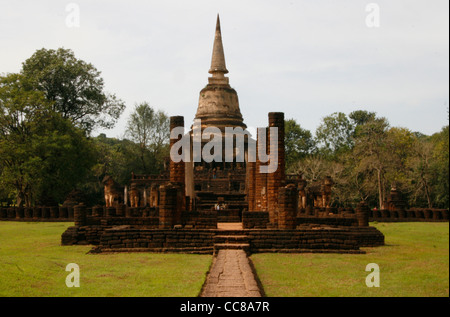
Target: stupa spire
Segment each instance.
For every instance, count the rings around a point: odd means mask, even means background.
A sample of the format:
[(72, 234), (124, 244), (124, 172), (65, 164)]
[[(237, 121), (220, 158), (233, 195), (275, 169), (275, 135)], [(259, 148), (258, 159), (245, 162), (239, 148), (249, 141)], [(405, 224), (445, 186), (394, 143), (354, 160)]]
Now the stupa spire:
[(221, 34), (220, 21), (219, 15), (218, 13), (217, 18), (215, 34), (211, 64), (209, 71), (214, 77), (218, 77), (220, 78), (225, 76), (223, 75), (229, 72), (226, 68), (224, 53)]

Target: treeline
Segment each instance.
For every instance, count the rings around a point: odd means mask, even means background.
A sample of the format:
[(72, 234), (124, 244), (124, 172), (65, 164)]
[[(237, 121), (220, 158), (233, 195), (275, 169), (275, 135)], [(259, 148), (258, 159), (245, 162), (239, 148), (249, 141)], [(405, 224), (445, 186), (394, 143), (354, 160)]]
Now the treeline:
[[(156, 110), (146, 102), (138, 104), (128, 119), (123, 139), (108, 138), (103, 134), (92, 138), (92, 132), (99, 127), (112, 128), (125, 108), (124, 102), (106, 91), (99, 71), (92, 65), (76, 58), (71, 50), (61, 48), (57, 50), (38, 50), (24, 62), (20, 73), (0, 76), (0, 204), (14, 204), (18, 206), (55, 205), (63, 203), (68, 196), (76, 197), (91, 205), (103, 202), (103, 177), (111, 175), (118, 183), (126, 185), (130, 182), (131, 172), (138, 174), (158, 174), (164, 169), (169, 152), (169, 119), (166, 113)], [(377, 117), (376, 113), (360, 110), (349, 114), (335, 113), (323, 119), (315, 134), (302, 128), (294, 119), (286, 120), (285, 142), (286, 146), (286, 169), (288, 173), (302, 173), (304, 178), (311, 183), (330, 175), (335, 183), (333, 190), (333, 205), (340, 206), (357, 203), (362, 200), (367, 201), (371, 207), (382, 208), (393, 185), (404, 194), (410, 206), (448, 208), (449, 202), (449, 138), (448, 125), (430, 137), (404, 128), (391, 127), (386, 118)]]
[(18, 206), (46, 205), (51, 206), (63, 203), (68, 196), (83, 200), (90, 204), (102, 203), (103, 181), (104, 175), (111, 175), (122, 184), (128, 183), (131, 177), (131, 172), (151, 174), (161, 172), (164, 158), (168, 153), (169, 124), (167, 115), (160, 111), (156, 111), (145, 102), (137, 106), (129, 120), (125, 138), (121, 140), (108, 138), (104, 135), (92, 137), (92, 131), (99, 127), (110, 128), (116, 124), (126, 105), (114, 95), (104, 91), (103, 81), (98, 70), (92, 65), (76, 58), (71, 50), (64, 49), (52, 50), (40, 49), (23, 63), (20, 73), (0, 76), (0, 204), (14, 204)]
[(314, 137), (309, 131), (305, 130), (293, 119), (286, 121), (286, 168), (289, 173), (302, 173), (304, 178), (310, 183), (319, 181), (326, 176), (331, 176), (335, 183), (333, 189), (333, 205), (343, 206), (365, 200), (372, 207), (384, 209), (391, 188), (395, 188), (401, 192), (409, 206), (433, 208), (449, 208), (449, 128), (447, 124), (440, 132), (428, 136), (399, 127), (391, 127), (387, 119), (376, 115), (376, 113), (358, 109), (348, 115), (339, 112), (324, 117)]

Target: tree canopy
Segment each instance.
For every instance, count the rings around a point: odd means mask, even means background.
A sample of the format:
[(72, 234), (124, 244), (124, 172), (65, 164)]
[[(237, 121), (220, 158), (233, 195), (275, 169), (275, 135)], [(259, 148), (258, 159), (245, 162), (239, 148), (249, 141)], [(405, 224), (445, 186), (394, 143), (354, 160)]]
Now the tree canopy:
[(91, 64), (76, 58), (72, 50), (61, 48), (55, 50), (43, 48), (37, 51), (24, 62), (21, 73), (32, 88), (43, 92), (47, 100), (51, 101), (53, 110), (61, 114), (63, 118), (69, 119), (78, 127), (89, 133), (97, 127), (110, 128), (114, 125), (125, 107), (125, 103), (114, 95), (104, 91), (104, 81), (100, 76), (100, 72)]

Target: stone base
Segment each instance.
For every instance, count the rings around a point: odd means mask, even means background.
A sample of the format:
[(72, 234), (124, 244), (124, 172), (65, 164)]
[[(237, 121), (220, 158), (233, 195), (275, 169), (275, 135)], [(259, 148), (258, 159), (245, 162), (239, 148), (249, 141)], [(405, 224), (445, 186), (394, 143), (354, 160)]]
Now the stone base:
[(363, 253), (359, 247), (370, 247), (384, 245), (384, 235), (374, 227), (333, 227), (321, 225), (290, 230), (266, 229), (221, 230), (213, 229), (154, 229), (125, 226), (114, 226), (110, 227), (98, 226), (70, 227), (62, 235), (62, 245), (92, 244), (97, 246), (94, 252), (171, 252), (194, 253), (212, 253), (218, 244), (231, 242), (219, 240), (224, 236), (239, 237), (239, 241), (246, 244), (245, 250), (250, 253), (271, 252), (278, 252), (301, 253), (307, 252), (334, 253)]

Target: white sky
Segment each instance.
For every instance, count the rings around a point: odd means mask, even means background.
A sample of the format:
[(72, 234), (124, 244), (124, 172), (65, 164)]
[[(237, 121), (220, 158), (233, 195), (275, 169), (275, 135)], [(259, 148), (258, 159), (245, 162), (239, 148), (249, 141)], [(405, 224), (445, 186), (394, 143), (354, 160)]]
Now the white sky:
[[(102, 131), (111, 137), (122, 137), (128, 116), (136, 103), (147, 101), (155, 108), (162, 109), (169, 115), (184, 115), (186, 127), (192, 124), (198, 103), (199, 92), (207, 83), (217, 13), (220, 13), (223, 42), (231, 86), (237, 90), (244, 121), (249, 127), (266, 126), (268, 112), (277, 111), (285, 112), (285, 118), (295, 118), (302, 127), (314, 133), (323, 117), (338, 111), (346, 113), (360, 109), (377, 112), (379, 116), (387, 117), (392, 126), (404, 127), (430, 135), (448, 124), (449, 80), (449, 1), (445, 0), (323, 0), (251, 1), (247, 0), (227, 1), (148, 1), (126, 0), (55, 1), (0, 0), (0, 73), (19, 72), (22, 63), (40, 48), (55, 49), (59, 47), (71, 48), (77, 57), (93, 64), (102, 74), (107, 90), (126, 102), (127, 108), (114, 130)], [(380, 28), (369, 28), (366, 24), (366, 5), (374, 2), (380, 7)], [(76, 3), (80, 10), (80, 26), (71, 28), (66, 25), (66, 19), (71, 12), (65, 12), (68, 3)]]

